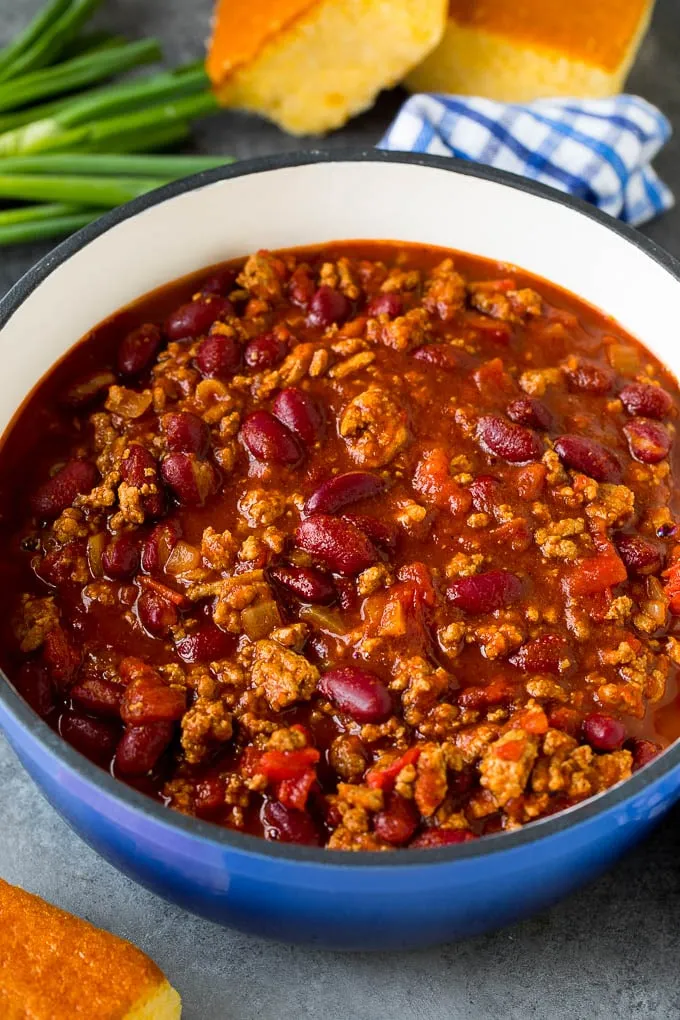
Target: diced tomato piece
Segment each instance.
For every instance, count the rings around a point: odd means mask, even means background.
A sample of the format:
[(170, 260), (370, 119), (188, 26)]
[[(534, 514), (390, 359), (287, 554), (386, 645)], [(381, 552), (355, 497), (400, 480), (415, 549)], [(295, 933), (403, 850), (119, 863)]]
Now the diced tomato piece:
[(602, 555), (580, 560), (564, 578), (564, 586), (569, 595), (574, 596), (595, 594), (620, 583), (627, 579), (626, 569), (620, 557), (610, 550)]
[(506, 371), (502, 359), (495, 358), (482, 364), (474, 373), (473, 377), (479, 391), (482, 396), (494, 397), (501, 393), (510, 395), (516, 393), (516, 385), (511, 376)]
[(423, 563), (415, 562), (403, 566), (398, 572), (398, 576), (401, 581), (413, 581), (413, 592), (417, 600), (429, 607), (433, 607), (436, 603), (436, 595), (432, 583), (430, 571)]
[(549, 727), (548, 719), (545, 712), (539, 707), (525, 709), (513, 717), (511, 728), (522, 728), (527, 732), (532, 734), (539, 735), (545, 734)]
[(493, 749), (494, 756), (502, 760), (516, 762), (520, 760), (525, 748), (525, 741), (520, 740), (509, 741)]
[(390, 790), (393, 786), (396, 779), (401, 770), (408, 765), (416, 763), (422, 749), (416, 746), (409, 749), (401, 756), (384, 768), (372, 768), (366, 773), (365, 780), (366, 784), (370, 787), (385, 790)]
[(548, 719), (550, 727), (557, 729), (572, 736), (576, 736), (580, 729), (582, 721), (582, 714), (571, 708), (564, 706), (558, 706), (549, 710), (548, 715)]
[(518, 493), (521, 499), (529, 501), (537, 500), (541, 494), (543, 490), (547, 473), (546, 467), (541, 463), (533, 463), (524, 466), (518, 469), (516, 475), (516, 480)]
[(448, 509), (454, 515), (461, 515), (469, 509), (472, 503), (472, 497), (469, 491), (456, 483), (451, 476), (449, 468), (450, 458), (446, 451), (440, 447), (424, 452), (416, 466), (413, 479), (413, 487), (423, 498), (426, 502), (440, 509)]
[(317, 780), (315, 769), (310, 769), (295, 778), (285, 779), (278, 783), (276, 794), (277, 799), (287, 807), (293, 808), (301, 811), (305, 809), (308, 796)]
[(300, 749), (288, 751), (271, 750), (248, 755), (243, 765), (249, 774), (262, 774), (266, 776), (269, 782), (278, 782), (300, 778), (307, 771), (319, 761), (320, 753), (316, 748), (309, 747)]

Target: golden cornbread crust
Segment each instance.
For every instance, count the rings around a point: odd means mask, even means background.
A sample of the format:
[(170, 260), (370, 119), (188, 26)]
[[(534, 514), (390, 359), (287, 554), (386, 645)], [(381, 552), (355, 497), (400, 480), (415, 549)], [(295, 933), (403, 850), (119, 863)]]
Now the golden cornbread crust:
[(214, 85), (220, 85), (233, 70), (255, 58), (267, 41), (289, 26), (294, 20), (316, 4), (318, 0), (272, 0), (254, 3), (250, 0), (218, 0), (213, 21), (213, 34), (206, 62), (206, 69)]
[[(233, 11), (225, 21), (219, 8), (206, 67), (216, 85), (216, 93), (222, 105), (242, 108), (265, 115), (291, 133), (301, 135), (327, 132), (344, 124), (348, 118), (370, 107), (379, 91), (398, 83), (440, 40), (446, 20), (446, 0), (395, 0), (378, 3), (373, 0), (318, 0), (310, 6), (300, 1), (278, 0), (269, 4), (269, 16), (256, 46), (252, 32), (248, 48), (240, 41), (240, 32), (233, 41), (225, 26), (231, 23)], [(274, 23), (282, 26), (272, 33)], [(232, 5), (240, 10), (242, 1)]]
[(566, 3), (561, 0), (518, 0), (517, 4), (510, 0), (450, 0), (449, 15), (459, 26), (481, 29), (537, 47), (546, 47), (609, 71), (614, 71), (624, 58), (631, 43), (636, 36), (640, 22), (649, 12), (652, 5), (646, 0), (572, 0)]
[(176, 1020), (181, 1016), (180, 999), (155, 963), (133, 945), (80, 919), (0, 879), (0, 1016), (5, 1020), (112, 1020)]
[(500, 101), (523, 102), (556, 96), (605, 97), (620, 92), (648, 25), (653, 3), (649, 0), (573, 0), (569, 4), (548, 0), (521, 0), (516, 5), (510, 0), (452, 0), (447, 24), (441, 44), (407, 77), (405, 84), (413, 92), (441, 91), (454, 94), (477, 95)]

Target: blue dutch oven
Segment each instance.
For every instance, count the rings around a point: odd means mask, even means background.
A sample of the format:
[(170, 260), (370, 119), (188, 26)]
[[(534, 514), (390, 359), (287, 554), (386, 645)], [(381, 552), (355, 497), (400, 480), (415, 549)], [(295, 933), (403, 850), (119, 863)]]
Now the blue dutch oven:
[[(260, 247), (272, 248), (352, 238), (391, 239), (452, 247), (516, 265), (555, 282), (613, 316), (674, 371), (680, 366), (680, 352), (669, 335), (665, 311), (680, 299), (679, 266), (651, 242), (582, 203), (508, 174), (450, 160), (373, 151), (309, 154), (247, 162), (177, 182), (109, 214), (71, 238), (40, 262), (0, 304), (3, 371), (0, 381), (0, 429), (5, 429), (27, 394), (51, 365), (97, 322), (152, 289), (201, 268)], [(177, 814), (121, 783), (80, 755), (39, 719), (5, 679), (0, 679), (0, 723), (17, 755), (49, 802), (82, 838), (117, 868), (159, 895), (213, 921), (259, 935), (339, 949), (402, 949), (466, 937), (507, 924), (543, 908), (599, 874), (650, 830), (678, 798), (680, 787), (680, 745), (674, 745), (628, 780), (575, 807), (517, 830), (446, 848), (375, 853), (347, 853), (268, 842)]]

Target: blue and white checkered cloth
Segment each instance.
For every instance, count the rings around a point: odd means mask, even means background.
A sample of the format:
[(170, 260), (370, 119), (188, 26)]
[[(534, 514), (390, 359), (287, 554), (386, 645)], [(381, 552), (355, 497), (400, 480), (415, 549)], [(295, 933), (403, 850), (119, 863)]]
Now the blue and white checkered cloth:
[(641, 224), (673, 206), (674, 197), (652, 168), (651, 162), (671, 134), (669, 122), (657, 108), (637, 96), (622, 94), (610, 99), (544, 99), (525, 104), (506, 104), (476, 97), (418, 94), (408, 100), (378, 146), (385, 149), (454, 156), (509, 171), (568, 192), (629, 223)]

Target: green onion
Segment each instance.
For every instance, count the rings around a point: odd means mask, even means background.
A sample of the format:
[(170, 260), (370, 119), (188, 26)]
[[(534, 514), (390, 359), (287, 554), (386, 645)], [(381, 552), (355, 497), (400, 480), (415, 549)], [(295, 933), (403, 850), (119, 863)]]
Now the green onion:
[(12, 110), (45, 97), (71, 91), (129, 69), (140, 64), (152, 62), (161, 59), (161, 51), (157, 40), (149, 39), (103, 50), (68, 61), (53, 68), (37, 72), (0, 84), (0, 111)]
[(134, 113), (94, 122), (86, 126), (86, 140), (95, 142), (117, 134), (124, 130), (139, 130), (144, 128), (157, 126), (162, 123), (169, 123), (202, 117), (219, 109), (216, 98), (210, 90), (197, 95), (191, 96)]
[(79, 151), (85, 152), (108, 153), (139, 153), (150, 152), (172, 148), (187, 140), (190, 136), (190, 124), (186, 121), (178, 121), (138, 130), (124, 131), (113, 137), (96, 142), (79, 146)]
[(67, 108), (74, 100), (73, 95), (36, 106), (28, 107), (18, 111), (0, 114), (0, 136), (6, 132), (13, 131), (27, 124), (40, 120), (52, 118), (56, 114)]
[(79, 123), (97, 116), (118, 114), (131, 107), (137, 112), (144, 104), (171, 100), (200, 90), (209, 86), (209, 81), (203, 69), (190, 65), (175, 72), (163, 72), (148, 78), (116, 85), (105, 85), (78, 95), (73, 95), (29, 108), (0, 115), (0, 135), (17, 129), (27, 124), (44, 120), (54, 120), (57, 125)]
[(126, 202), (153, 189), (168, 183), (167, 179), (159, 179), (144, 177), (101, 178), (85, 176), (66, 176), (9, 175), (0, 177), (0, 198), (43, 201), (72, 202), (76, 204), (101, 207), (112, 207)]
[(51, 203), (19, 207), (7, 210), (0, 210), (0, 226), (4, 226), (49, 218), (62, 217), (83, 211), (79, 207), (70, 204), (58, 203)]
[(7, 246), (13, 244), (53, 239), (66, 236), (86, 225), (106, 210), (90, 210), (79, 213), (42, 219), (37, 219), (31, 222), (19, 223), (3, 226), (0, 222), (0, 246)]
[(58, 18), (53, 16), (45, 25), (30, 47), (24, 49), (0, 74), (0, 82), (36, 71), (49, 65), (58, 58), (62, 50), (78, 33), (83, 25), (100, 4), (102, 0), (73, 0)]
[(181, 98), (205, 90), (210, 83), (203, 69), (176, 76), (164, 73), (145, 80), (135, 81), (103, 90), (99, 94), (80, 98), (76, 97), (56, 118), (62, 126), (74, 126), (107, 116), (119, 115), (130, 109), (137, 112), (145, 105), (151, 106)]
[(13, 41), (0, 51), (0, 74), (39, 39), (54, 21), (60, 17), (71, 3), (71, 0), (51, 0), (33, 19), (25, 29), (17, 35)]
[(129, 42), (125, 37), (100, 30), (86, 33), (75, 38), (61, 53), (60, 61), (65, 61), (113, 47), (125, 45)]
[(43, 152), (96, 147), (101, 151), (102, 147), (109, 143), (115, 144), (115, 139), (123, 133), (151, 130), (176, 121), (184, 122), (213, 112), (219, 107), (212, 91), (205, 92), (118, 116), (97, 120), (79, 127), (64, 129), (59, 122), (60, 114), (55, 118), (28, 124), (14, 131), (0, 135), (0, 156), (17, 156)]
[(4, 174), (50, 174), (118, 176), (153, 176), (161, 178), (177, 178), (219, 166), (231, 161), (229, 157), (218, 156), (166, 155), (145, 155), (61, 153), (50, 153), (41, 156), (11, 157), (0, 160), (0, 170)]
[(0, 246), (21, 242), (58, 238), (78, 229), (107, 210), (180, 177), (230, 163), (231, 157), (157, 154), (187, 140), (192, 120), (220, 109), (201, 61), (148, 77), (93, 86), (134, 67), (160, 59), (161, 53), (156, 39), (131, 42), (105, 31), (81, 29), (102, 0), (47, 0), (44, 8), (14, 41), (0, 51), (0, 201), (9, 200), (9, 208), (0, 209)]

